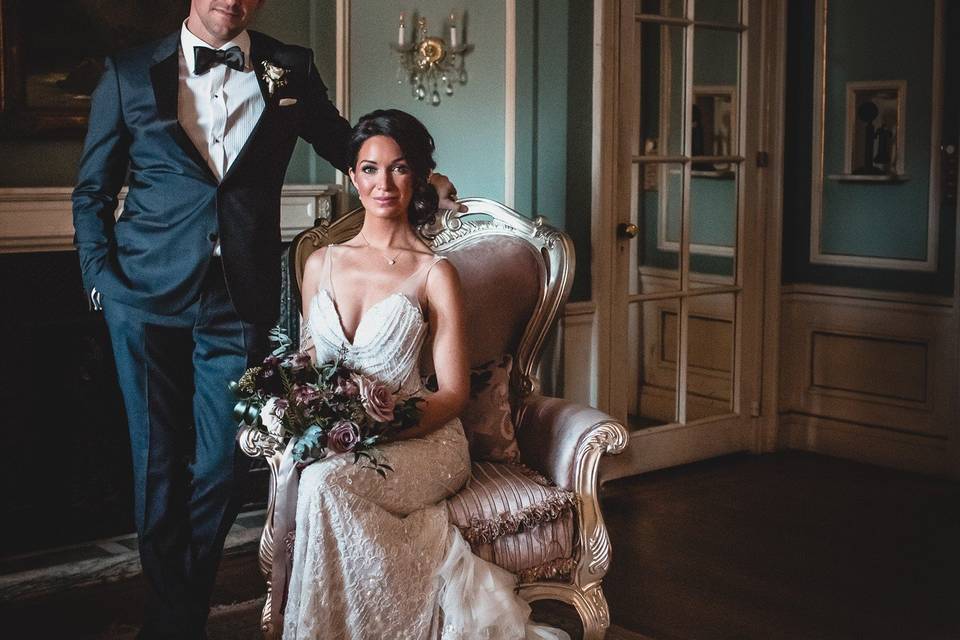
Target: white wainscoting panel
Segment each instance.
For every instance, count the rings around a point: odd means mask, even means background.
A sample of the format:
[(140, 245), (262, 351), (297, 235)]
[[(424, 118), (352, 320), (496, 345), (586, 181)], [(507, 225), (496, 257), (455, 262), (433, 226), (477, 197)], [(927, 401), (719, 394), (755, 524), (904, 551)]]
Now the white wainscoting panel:
[(861, 292), (860, 297), (839, 296), (828, 288), (793, 286), (783, 295), (781, 336), (780, 445), (939, 475), (958, 472), (951, 469), (951, 448), (960, 434), (956, 388), (958, 372), (956, 318), (952, 307), (933, 297), (924, 303), (914, 296), (901, 300), (871, 299), (868, 292)]
[(595, 346), (595, 326), (596, 315), (594, 302), (576, 302), (566, 305), (562, 319), (563, 353), (562, 363), (563, 371), (563, 398), (590, 406), (596, 406), (596, 388), (597, 350)]

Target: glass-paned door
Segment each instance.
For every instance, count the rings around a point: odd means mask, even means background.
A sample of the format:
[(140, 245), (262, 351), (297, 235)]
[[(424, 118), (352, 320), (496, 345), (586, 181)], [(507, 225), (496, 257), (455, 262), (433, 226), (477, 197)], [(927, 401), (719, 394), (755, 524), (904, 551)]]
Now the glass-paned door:
[(629, 144), (621, 141), (619, 167), (622, 212), (618, 220), (613, 335), (625, 348), (613, 350), (614, 408), (633, 430), (683, 431), (685, 440), (677, 456), (665, 455), (660, 466), (749, 447), (752, 431), (750, 414), (759, 365), (760, 328), (745, 311), (760, 303), (761, 279), (743, 267), (753, 219), (760, 214), (751, 202), (755, 190), (756, 152), (757, 105), (751, 103), (749, 47), (751, 9), (748, 0), (624, 0), (621, 5), (621, 129), (629, 131)]

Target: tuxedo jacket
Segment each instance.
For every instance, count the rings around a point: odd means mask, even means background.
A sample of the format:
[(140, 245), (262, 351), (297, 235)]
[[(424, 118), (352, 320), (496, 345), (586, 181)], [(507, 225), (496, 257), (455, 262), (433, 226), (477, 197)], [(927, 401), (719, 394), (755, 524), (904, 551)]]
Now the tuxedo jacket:
[[(108, 305), (111, 299), (163, 315), (175, 315), (197, 300), (215, 245), (219, 240), (227, 290), (240, 317), (248, 322), (271, 323), (278, 317), (280, 292), (280, 197), (285, 173), (298, 136), (339, 169), (346, 169), (346, 145), (351, 129), (329, 99), (309, 49), (284, 44), (261, 33), (250, 31), (252, 65), (266, 103), (261, 117), (222, 180), (218, 181), (178, 121), (179, 61), (180, 31), (154, 43), (107, 58), (103, 76), (93, 95), (90, 122), (73, 197), (74, 233), (86, 289), (97, 288)], [(286, 85), (270, 93), (263, 75), (263, 60), (286, 70)], [(115, 219), (119, 192), (126, 180), (129, 187), (121, 217)]]

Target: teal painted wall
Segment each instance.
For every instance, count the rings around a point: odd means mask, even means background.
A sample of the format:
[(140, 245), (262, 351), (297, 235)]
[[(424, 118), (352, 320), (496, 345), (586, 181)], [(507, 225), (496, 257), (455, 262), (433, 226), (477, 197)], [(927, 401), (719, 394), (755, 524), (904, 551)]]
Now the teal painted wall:
[[(828, 85), (863, 79), (908, 79), (906, 172), (912, 177), (905, 185), (839, 185), (828, 182), (825, 198), (840, 194), (824, 212), (823, 246), (831, 251), (889, 257), (924, 257), (925, 247), (929, 150), (929, 118), (933, 102), (928, 89), (918, 85), (930, 82), (930, 32), (917, 22), (917, 15), (932, 19), (931, 1), (885, 0), (881, 3), (855, 4), (835, 0), (830, 4), (834, 34), (839, 30), (844, 37), (831, 39), (832, 52), (828, 61)], [(784, 177), (783, 282), (820, 284), (858, 288), (952, 295), (954, 287), (956, 207), (941, 206), (936, 272), (923, 272), (814, 264), (810, 262), (810, 204), (814, 90), (814, 8), (812, 2), (788, 2), (787, 84)], [(947, 1), (945, 21), (945, 54), (942, 139), (956, 142), (960, 136), (960, 4)], [(828, 139), (826, 173), (842, 171), (842, 157), (836, 156), (837, 146), (843, 144), (843, 120), (834, 116)], [(845, 94), (831, 92), (829, 102), (845, 106)], [(898, 23), (892, 26), (886, 15), (897, 16)], [(864, 49), (851, 48), (851, 43), (859, 43)]]
[(593, 0), (537, 0), (517, 3), (517, 122), (515, 164), (515, 207), (518, 211), (545, 216), (551, 224), (566, 231), (573, 239), (577, 257), (577, 267), (571, 300), (586, 300), (590, 298), (590, 222), (592, 163), (592, 28)]
[[(897, 184), (875, 184), (849, 183), (825, 180), (823, 187), (821, 246), (825, 253), (925, 260), (927, 251), (932, 83), (933, 2), (906, 2), (902, 0), (845, 0), (831, 3), (828, 18), (824, 168), (825, 175), (844, 173), (846, 114), (846, 83), (851, 81), (906, 80), (905, 169), (910, 181)], [(896, 41), (902, 46), (887, 46)]]
[(466, 57), (467, 84), (457, 87), (454, 97), (444, 97), (441, 105), (435, 108), (427, 101), (420, 102), (413, 98), (410, 85), (396, 83), (397, 57), (387, 46), (396, 39), (399, 11), (415, 11), (427, 19), (428, 29), (432, 35), (442, 35), (451, 6), (447, 0), (421, 0), (415, 3), (385, 3), (380, 0), (353, 0), (351, 8), (350, 46), (351, 50), (350, 89), (351, 121), (377, 108), (397, 108), (409, 112), (422, 120), (436, 140), (438, 169), (452, 177), (461, 196), (484, 196), (500, 200), (504, 199), (505, 53), (505, 9), (503, 0), (472, 0), (456, 7), (465, 11), (466, 38), (476, 49)]
[[(590, 214), (592, 107), (592, 1), (575, 0), (517, 2), (515, 174), (514, 208), (526, 215), (543, 215), (574, 238), (578, 265), (572, 299), (590, 299)], [(504, 82), (507, 61), (505, 47), (505, 3), (500, 0), (469, 0), (456, 8), (466, 12), (467, 40), (476, 46), (465, 62), (470, 79), (438, 107), (412, 99), (410, 86), (396, 83), (396, 58), (386, 46), (395, 36), (399, 11), (416, 11), (427, 18), (430, 33), (439, 34), (451, 5), (435, 0), (393, 5), (388, 13), (377, 0), (354, 0), (351, 11), (351, 119), (376, 108), (396, 107), (414, 114), (427, 125), (436, 140), (438, 168), (452, 177), (460, 193), (504, 200), (506, 96)]]

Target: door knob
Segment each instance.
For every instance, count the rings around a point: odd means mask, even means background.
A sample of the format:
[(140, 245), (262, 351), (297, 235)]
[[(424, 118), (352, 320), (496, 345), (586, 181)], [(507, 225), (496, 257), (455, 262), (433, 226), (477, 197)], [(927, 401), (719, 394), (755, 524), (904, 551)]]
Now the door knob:
[(620, 239), (634, 239), (639, 233), (639, 228), (636, 224), (630, 223), (619, 223), (617, 226), (617, 234)]

